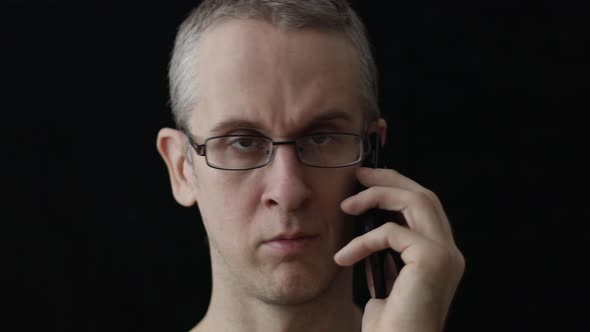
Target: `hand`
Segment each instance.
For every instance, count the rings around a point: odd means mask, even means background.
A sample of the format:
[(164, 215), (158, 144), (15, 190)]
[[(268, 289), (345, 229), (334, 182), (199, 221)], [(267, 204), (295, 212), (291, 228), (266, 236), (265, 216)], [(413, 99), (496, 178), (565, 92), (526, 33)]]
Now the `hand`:
[(358, 215), (372, 208), (403, 212), (408, 227), (390, 222), (354, 239), (339, 251), (334, 258), (337, 264), (344, 266), (350, 266), (374, 252), (389, 248), (399, 252), (405, 265), (396, 277), (395, 268), (385, 268), (390, 274), (387, 278), (390, 282), (388, 286), (388, 297), (384, 299), (370, 299), (365, 308), (362, 324), (363, 331), (384, 331), (409, 332), (442, 331), (453, 296), (463, 274), (465, 266), (464, 257), (455, 245), (450, 225), (440, 202), (435, 194), (406, 177), (391, 169), (374, 169), (361, 167), (357, 171), (357, 178), (367, 189), (343, 201), (340, 206), (345, 213)]

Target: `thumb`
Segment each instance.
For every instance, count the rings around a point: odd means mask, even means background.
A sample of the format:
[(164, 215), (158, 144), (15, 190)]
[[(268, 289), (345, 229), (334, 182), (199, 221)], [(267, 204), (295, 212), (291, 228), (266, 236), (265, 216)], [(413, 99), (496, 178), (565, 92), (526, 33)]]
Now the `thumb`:
[(380, 299), (372, 298), (366, 303), (362, 320), (362, 331), (379, 331), (378, 327), (380, 318), (382, 316), (382, 312), (385, 308), (385, 299)]

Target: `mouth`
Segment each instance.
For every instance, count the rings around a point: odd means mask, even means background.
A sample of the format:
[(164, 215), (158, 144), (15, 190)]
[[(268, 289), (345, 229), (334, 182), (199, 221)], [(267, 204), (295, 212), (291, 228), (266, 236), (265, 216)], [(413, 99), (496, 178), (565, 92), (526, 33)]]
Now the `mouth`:
[(319, 235), (309, 234), (292, 234), (288, 235), (280, 235), (275, 237), (270, 240), (264, 242), (263, 245), (268, 248), (273, 252), (280, 255), (290, 255), (299, 253), (304, 251), (310, 248), (313, 244), (318, 243)]

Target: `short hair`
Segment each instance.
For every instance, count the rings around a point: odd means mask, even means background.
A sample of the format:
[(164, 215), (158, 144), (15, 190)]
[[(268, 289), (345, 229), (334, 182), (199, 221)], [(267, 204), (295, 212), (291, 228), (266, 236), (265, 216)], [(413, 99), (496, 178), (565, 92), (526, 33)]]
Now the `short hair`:
[(278, 28), (287, 31), (307, 29), (332, 30), (343, 34), (358, 53), (360, 81), (360, 96), (364, 114), (367, 119), (371, 120), (379, 118), (377, 72), (365, 26), (346, 0), (205, 0), (193, 10), (179, 27), (176, 37), (169, 67), (170, 102), (175, 123), (178, 128), (187, 128), (191, 112), (198, 101), (198, 74), (195, 66), (199, 58), (198, 46), (201, 38), (208, 28), (225, 20), (234, 18), (259, 20), (269, 23)]

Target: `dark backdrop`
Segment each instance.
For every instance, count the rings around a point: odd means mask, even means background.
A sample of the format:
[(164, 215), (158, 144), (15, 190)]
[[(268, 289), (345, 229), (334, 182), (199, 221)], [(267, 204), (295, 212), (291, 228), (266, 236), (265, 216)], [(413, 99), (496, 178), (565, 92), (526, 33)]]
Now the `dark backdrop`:
[[(167, 101), (166, 69), (176, 28), (196, 1), (152, 2), (112, 2), (10, 1), (1, 3), (2, 88), (4, 192), (3, 242), (6, 313), (5, 325), (18, 324), (8, 330), (28, 331), (40, 327), (55, 331), (185, 331), (194, 325), (205, 311), (209, 296), (209, 261), (196, 209), (181, 208), (172, 198), (165, 167), (155, 148), (156, 133), (163, 126), (173, 126)], [(584, 100), (588, 94), (587, 11), (566, 2), (502, 0), (496, 1), (357, 1), (353, 3), (367, 23), (381, 75), (381, 105), (390, 129), (388, 151), (391, 165), (439, 194), (453, 225), (457, 242), (466, 257), (467, 269), (449, 317), (449, 331), (520, 331), (547, 328), (562, 331), (581, 331), (588, 295), (584, 270), (588, 239), (584, 168), (579, 165), (589, 146), (584, 139), (585, 123), (574, 115), (589, 110)], [(359, 302), (367, 300), (359, 287)]]

